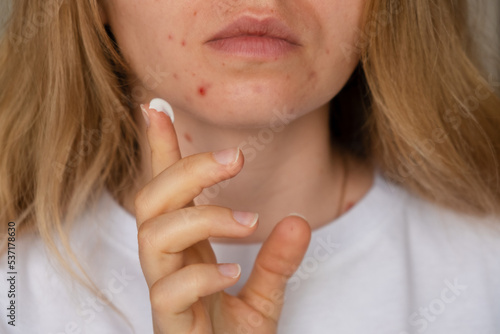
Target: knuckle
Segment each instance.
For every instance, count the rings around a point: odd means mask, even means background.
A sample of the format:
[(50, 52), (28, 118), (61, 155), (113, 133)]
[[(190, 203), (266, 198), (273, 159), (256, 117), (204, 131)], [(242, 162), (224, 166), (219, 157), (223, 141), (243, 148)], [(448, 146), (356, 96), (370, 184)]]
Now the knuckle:
[(197, 175), (198, 169), (198, 164), (194, 158), (192, 157), (188, 157), (181, 160), (182, 169), (189, 175)]
[(198, 206), (194, 206), (190, 207), (184, 208), (180, 210), (181, 215), (183, 224), (188, 224), (194, 221), (200, 220), (204, 215), (205, 211), (202, 207)]
[[(182, 167), (185, 173), (189, 175), (199, 176), (202, 181), (201, 185), (203, 189), (203, 187), (207, 187), (217, 183), (223, 180), (231, 178), (235, 175), (236, 171), (234, 166), (224, 166), (213, 164), (204, 164), (199, 160), (206, 157), (202, 155), (198, 156), (193, 156), (187, 157), (182, 160)], [(200, 167), (205, 166), (205, 169)]]
[(197, 265), (190, 265), (184, 268), (185, 272), (185, 276), (189, 278), (185, 280), (185, 287), (190, 291), (198, 292), (204, 281), (203, 278), (204, 276), (200, 274), (200, 272), (201, 268)]
[(151, 221), (145, 221), (139, 226), (138, 231), (138, 238), (139, 250), (143, 250), (145, 248), (150, 248), (154, 247), (157, 233), (156, 232), (156, 224), (155, 224)]
[(158, 312), (168, 312), (170, 308), (169, 299), (164, 297), (167, 296), (167, 290), (166, 292), (163, 283), (162, 285), (162, 280), (159, 280), (153, 284), (150, 289), (150, 301), (152, 309)]
[(152, 209), (152, 205), (150, 201), (148, 191), (144, 188), (143, 188), (137, 192), (134, 199), (134, 206), (136, 218), (140, 221), (145, 219), (146, 216), (147, 218), (147, 213), (151, 211)]
[(182, 282), (168, 281), (168, 277), (159, 280), (152, 285), (150, 289), (150, 301), (152, 309), (156, 312), (167, 313), (175, 313), (179, 302), (186, 302), (193, 303), (198, 299), (202, 285), (206, 283), (201, 274), (200, 269), (198, 265), (190, 265), (183, 268), (183, 277)]

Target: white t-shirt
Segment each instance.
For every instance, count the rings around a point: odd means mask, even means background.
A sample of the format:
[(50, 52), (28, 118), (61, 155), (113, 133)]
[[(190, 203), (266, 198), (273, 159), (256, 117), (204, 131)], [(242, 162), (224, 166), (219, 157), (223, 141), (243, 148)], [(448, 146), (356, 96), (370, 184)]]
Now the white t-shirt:
[[(440, 334), (500, 334), (500, 231), (485, 226), (488, 220), (500, 228), (500, 218), (482, 219), (461, 215), (438, 207), (387, 181), (377, 171), (373, 187), (353, 208), (331, 223), (314, 230), (309, 248), (302, 264), (287, 286), (285, 304), (280, 321), (279, 334), (329, 333), (340, 334), (408, 334), (413, 333)], [(65, 276), (63, 271), (52, 267), (53, 259), (49, 259), (40, 241), (31, 235), (16, 240), (16, 327), (8, 326), (8, 292), (6, 254), (0, 260), (1, 277), (0, 288), (1, 315), (0, 333), (44, 334), (113, 333), (125, 334), (133, 332), (119, 316)], [(108, 192), (104, 192), (95, 212), (87, 211), (77, 222), (72, 235), (72, 244), (85, 267), (102, 292), (124, 312), (138, 334), (153, 333), (148, 289), (142, 274), (138, 257), (136, 219), (116, 203)], [(212, 244), (219, 262), (239, 262), (243, 268), (239, 283), (225, 291), (235, 293), (247, 279), (261, 244), (238, 245), (234, 244)]]

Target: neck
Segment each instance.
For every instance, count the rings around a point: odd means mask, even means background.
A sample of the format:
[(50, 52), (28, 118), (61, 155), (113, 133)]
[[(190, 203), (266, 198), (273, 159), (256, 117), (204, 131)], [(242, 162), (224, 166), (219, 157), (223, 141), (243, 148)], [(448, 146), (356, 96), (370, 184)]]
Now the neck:
[[(212, 238), (211, 241), (237, 243), (260, 242), (265, 240), (276, 223), (291, 213), (296, 213), (305, 217), (314, 229), (332, 221), (347, 210), (365, 194), (372, 185), (372, 168), (342, 153), (340, 149), (331, 143), (328, 121), (329, 116), (328, 104), (286, 125), (268, 128), (246, 129), (223, 128), (201, 122), (185, 113), (176, 113), (176, 129), (182, 156), (240, 146), (245, 158), (245, 165), (242, 171), (234, 178), (207, 189), (195, 199), (195, 204), (219, 205), (242, 211), (250, 211), (259, 213), (259, 227), (253, 235), (243, 240)], [(133, 214), (133, 206), (125, 202), (125, 208)], [(144, 168), (149, 168), (149, 157), (145, 155)], [(141, 147), (148, 144), (143, 141)], [(346, 190), (343, 194), (343, 184)]]

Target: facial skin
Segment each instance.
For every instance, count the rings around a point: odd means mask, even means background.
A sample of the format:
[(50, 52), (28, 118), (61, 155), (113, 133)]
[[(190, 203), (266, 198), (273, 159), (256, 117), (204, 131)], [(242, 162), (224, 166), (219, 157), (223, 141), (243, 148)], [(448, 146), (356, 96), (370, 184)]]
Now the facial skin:
[[(220, 1), (194, 0), (187, 1), (167, 0), (106, 0), (105, 5), (105, 20), (109, 23), (121, 49), (137, 78), (152, 78), (151, 73), (157, 72), (159, 81), (142, 82), (147, 89), (148, 98), (136, 94), (143, 104), (150, 97), (162, 97), (171, 104), (176, 112), (185, 112), (201, 121), (224, 127), (258, 127), (267, 126), (277, 109), (291, 114), (296, 118), (323, 106), (339, 92), (353, 71), (356, 62), (346, 58), (339, 47), (343, 44), (354, 45), (356, 39), (355, 32), (360, 23), (364, 0), (354, 0), (347, 3), (339, 0), (224, 0)], [(258, 19), (276, 17), (287, 25), (298, 37), (300, 47), (288, 55), (268, 60), (228, 56), (215, 52), (205, 42), (230, 23), (245, 14)]]
[[(132, 94), (137, 103), (147, 103), (153, 98), (163, 98), (171, 104), (175, 113), (175, 126), (182, 156), (240, 146), (245, 157), (245, 165), (242, 171), (228, 183), (208, 188), (194, 203), (217, 205), (237, 210), (259, 212), (259, 229), (243, 242), (264, 241), (278, 220), (293, 212), (305, 215), (312, 229), (332, 221), (362, 198), (372, 185), (373, 175), (371, 167), (348, 156), (349, 175), (346, 179), (345, 202), (340, 203), (342, 184), (345, 174), (340, 154), (330, 141), (328, 103), (344, 86), (357, 64), (357, 60), (343, 55), (341, 45), (356, 45), (356, 32), (360, 28), (362, 13), (366, 0), (219, 0), (105, 0), (103, 4), (103, 23), (110, 25), (123, 55), (131, 68), (130, 76), (136, 84)], [(212, 48), (206, 43), (223, 28), (244, 16), (260, 20), (275, 18), (287, 26), (297, 38), (297, 42), (290, 52), (273, 57), (253, 57), (222, 53)], [(137, 191), (150, 179), (150, 151), (144, 137), (140, 143), (144, 156), (142, 163), (143, 174), (137, 177)], [(134, 215), (134, 191), (127, 191), (122, 205)], [(271, 140), (265, 140), (262, 134), (274, 125), (282, 126), (280, 130), (273, 131)], [(142, 129), (147, 132), (138, 107), (135, 116)]]

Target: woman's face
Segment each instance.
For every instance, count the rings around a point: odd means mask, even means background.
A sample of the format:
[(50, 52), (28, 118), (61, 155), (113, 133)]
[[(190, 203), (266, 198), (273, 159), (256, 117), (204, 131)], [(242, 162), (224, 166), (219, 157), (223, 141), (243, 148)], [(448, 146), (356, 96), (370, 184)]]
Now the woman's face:
[(204, 122), (226, 126), (241, 127), (264, 126), (277, 116), (289, 121), (323, 106), (337, 94), (353, 72), (358, 59), (353, 59), (352, 51), (348, 58), (343, 51), (355, 49), (356, 37), (365, 0), (128, 0), (105, 0), (104, 4), (105, 20), (110, 26), (139, 86), (132, 91), (132, 96), (140, 103), (148, 102), (151, 97), (160, 97), (170, 102), (176, 112), (184, 112)]

